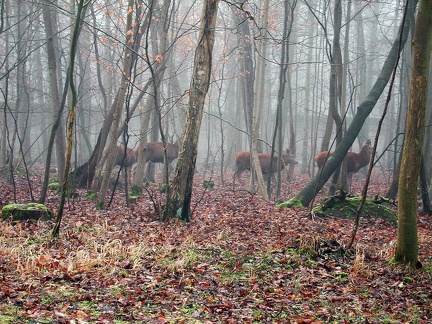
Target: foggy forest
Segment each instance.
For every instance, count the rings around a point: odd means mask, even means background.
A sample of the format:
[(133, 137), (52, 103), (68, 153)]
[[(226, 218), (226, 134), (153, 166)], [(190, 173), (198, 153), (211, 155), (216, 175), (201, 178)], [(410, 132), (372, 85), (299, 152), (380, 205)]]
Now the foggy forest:
[[(12, 212), (4, 212), (0, 242), (0, 282), (9, 288), (0, 289), (0, 310), (0, 323), (25, 323), (30, 318), (59, 323), (85, 322), (244, 323), (406, 322), (425, 323), (432, 320), (431, 295), (420, 291), (430, 289), (431, 263), (432, 129), (431, 6), (428, 0), (332, 0), (150, 0), (63, 0), (19, 1), (2, 0), (0, 16), (0, 109), (0, 205), (33, 202), (49, 207), (49, 222), (24, 222), (17, 227)], [(420, 292), (411, 305), (402, 301), (407, 298), (402, 291), (394, 301), (400, 307), (395, 312), (387, 303), (394, 291), (385, 291), (379, 296), (364, 288), (379, 309), (372, 312), (366, 298), (360, 298), (353, 282), (360, 286), (393, 272), (389, 285), (395, 289), (412, 284), (412, 291)], [(73, 293), (59, 307), (46, 285), (58, 276)], [(339, 208), (351, 213), (349, 218), (323, 214), (328, 203), (354, 198), (358, 205)], [(379, 220), (359, 217), (372, 200), (387, 203), (392, 222), (381, 212), (364, 211), (368, 215), (377, 214)], [(284, 278), (296, 275), (297, 266), (318, 276), (310, 287), (299, 273), (297, 289)], [(84, 298), (96, 304), (86, 309), (78, 295), (86, 288), (83, 279), (86, 275), (98, 282)], [(327, 300), (322, 270), (332, 274)], [(105, 289), (109, 292), (103, 301), (93, 297)], [(226, 277), (225, 271), (243, 276), (241, 280)], [(313, 296), (325, 299), (326, 305), (317, 305)], [(360, 307), (345, 310), (355, 299)], [(21, 292), (18, 285), (29, 286), (27, 295)], [(13, 272), (18, 271), (20, 284), (14, 283)], [(40, 286), (27, 282), (37, 276)], [(268, 281), (280, 285), (268, 289)], [(140, 283), (128, 286), (133, 277)], [(144, 290), (150, 297), (140, 299)], [(41, 295), (50, 298), (44, 305)]]

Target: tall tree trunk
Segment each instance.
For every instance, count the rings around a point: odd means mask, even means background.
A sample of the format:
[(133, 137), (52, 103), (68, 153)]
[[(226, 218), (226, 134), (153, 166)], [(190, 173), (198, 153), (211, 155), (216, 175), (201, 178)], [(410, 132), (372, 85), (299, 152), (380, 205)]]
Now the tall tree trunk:
[(395, 261), (413, 267), (420, 267), (421, 265), (418, 259), (417, 212), (417, 192), (424, 140), (428, 78), (432, 45), (432, 1), (428, 0), (420, 0), (419, 5), (413, 41), (413, 64), (410, 89), (410, 97), (406, 125), (406, 131), (400, 171), (398, 197), (399, 197), (398, 212), (398, 227), (397, 244), (395, 256)]
[[(305, 84), (308, 85), (305, 90), (305, 101), (303, 139), (301, 172), (313, 175), (311, 171), (314, 167), (314, 162), (312, 158), (316, 149), (316, 138), (314, 130), (314, 120), (316, 116), (312, 90), (313, 89), (312, 82), (313, 78), (312, 65), (307, 63), (306, 70), (306, 79)], [(313, 24), (309, 24), (307, 33), (308, 37), (307, 50), (307, 61), (311, 63), (313, 56), (313, 52), (314, 36), (313, 38), (314, 28)], [(313, 15), (308, 11), (308, 18), (313, 20)]]
[[(168, 35), (171, 15), (169, 15), (170, 2), (169, 0), (165, 0), (160, 8), (153, 9), (157, 6), (157, 1), (153, 1), (150, 7), (150, 15), (153, 16), (153, 11), (160, 12), (159, 16), (156, 13), (156, 19), (160, 22), (158, 28), (148, 28), (146, 35), (146, 59), (149, 66), (152, 77), (153, 87), (153, 97), (154, 104), (153, 108), (152, 121), (151, 142), (156, 142), (160, 137), (164, 147), (163, 181), (164, 184), (168, 184), (169, 176), (169, 165), (167, 161), (167, 144), (166, 133), (164, 130), (162, 122), (162, 105), (160, 104), (161, 94), (161, 81), (166, 70), (166, 63), (168, 59), (168, 55), (157, 61), (159, 66), (159, 67), (156, 71), (150, 61), (148, 46), (150, 42), (150, 32), (155, 35), (151, 38), (160, 40), (159, 42), (154, 44), (152, 57), (167, 53), (168, 41), (167, 35)], [(147, 176), (148, 180), (154, 181), (154, 165), (149, 162)]]
[[(257, 62), (255, 86), (254, 107), (252, 125), (253, 123), (251, 146), (251, 179), (254, 180), (253, 175), (255, 175), (262, 197), (267, 200), (269, 199), (264, 181), (260, 164), (258, 157), (258, 138), (260, 133), (262, 112), (264, 103), (264, 96), (266, 84), (265, 82), (266, 72), (267, 42), (268, 34), (267, 29), (268, 25), (269, 7), (269, 0), (265, 0), (263, 4), (263, 12), (260, 29), (261, 35), (257, 51), (259, 54), (257, 57)], [(251, 192), (253, 189), (254, 184), (251, 180)]]
[[(241, 92), (242, 104), (246, 129), (249, 136), (249, 147), (251, 144), (250, 140), (252, 132), (253, 132), (252, 119), (254, 107), (254, 83), (255, 83), (252, 45), (251, 40), (252, 38), (250, 33), (249, 22), (244, 12), (235, 10), (234, 13), (234, 20), (239, 28), (239, 32), (237, 35), (240, 60), (240, 66), (239, 68), (241, 76), (239, 83), (239, 88)], [(236, 149), (240, 151), (240, 148)]]
[(134, 0), (128, 0), (128, 7), (126, 29), (126, 42), (127, 46), (124, 53), (123, 70), (120, 86), (114, 100), (112, 110), (114, 110), (112, 126), (110, 132), (110, 141), (107, 150), (107, 159), (105, 175), (102, 179), (102, 182), (98, 193), (97, 204), (97, 208), (105, 208), (105, 199), (108, 188), (109, 187), (110, 175), (113, 169), (116, 157), (116, 146), (119, 135), (119, 128), (121, 117), (121, 115), (128, 88), (130, 83), (133, 61), (134, 57), (132, 49), (134, 42), (135, 42), (134, 37), (137, 31), (133, 32), (127, 32), (133, 30), (134, 30), (132, 25), (134, 10)]
[(193, 182), (197, 153), (199, 134), (203, 113), (205, 98), (209, 88), (210, 78), (212, 63), (212, 55), (215, 37), (215, 32), (218, 4), (219, 0), (205, 0), (203, 5), (199, 39), (195, 54), (194, 65), (190, 89), (190, 94), (185, 127), (181, 143), (180, 150), (173, 182), (169, 187), (169, 196), (166, 202), (163, 218), (165, 220), (181, 215), (181, 219), (185, 221), (190, 221), (190, 208)]
[(73, 80), (74, 76), (74, 65), (80, 28), (80, 24), (84, 7), (84, 0), (80, 0), (77, 9), (75, 23), (72, 35), (70, 54), (70, 62), (68, 67), (67, 76), (69, 80), (70, 88), (72, 96), (71, 97), (72, 101), (68, 116), (67, 131), (67, 145), (65, 161), (64, 180), (62, 186), (60, 201), (56, 219), (52, 232), (52, 237), (58, 237), (60, 230), (66, 196), (68, 191), (68, 181), (70, 166), (72, 150), (74, 126), (78, 96)]
[[(344, 134), (343, 122), (338, 110), (341, 105), (340, 94), (341, 96), (342, 68), (342, 55), (340, 45), (340, 37), (342, 17), (342, 9), (341, 0), (336, 0), (334, 10), (334, 25), (333, 48), (329, 58), (331, 66), (330, 71), (329, 106), (329, 110), (335, 123), (336, 129), (336, 142), (338, 146)], [(329, 190), (329, 194), (333, 195), (336, 191), (336, 187), (341, 169), (341, 167), (335, 169)]]
[[(274, 168), (273, 164), (274, 149), (277, 141), (277, 148), (279, 156), (282, 156), (283, 144), (282, 128), (283, 122), (282, 106), (285, 94), (285, 89), (287, 81), (287, 75), (291, 72), (288, 67), (289, 61), (289, 43), (294, 17), (294, 11), (297, 1), (293, 1), (290, 6), (290, 1), (285, 0), (284, 5), (285, 17), (287, 17), (284, 21), (283, 34), (281, 50), (281, 60), (279, 68), (279, 88), (278, 92), (275, 127), (273, 136), (271, 157), (270, 162), (270, 171)], [(281, 178), (282, 160), (278, 158), (277, 169), (277, 177), (275, 197), (275, 201), (279, 201), (281, 193)], [(270, 192), (271, 177), (269, 176), (267, 180), (267, 192), (270, 197), (271, 190)], [(291, 116), (292, 106), (290, 102), (290, 118)]]
[[(42, 6), (43, 16), (47, 41), (46, 44), (47, 48), (49, 80), (50, 91), (51, 107), (54, 122), (60, 113), (59, 111), (61, 104), (59, 88), (58, 71), (58, 59), (56, 53), (56, 49), (59, 45), (59, 42), (56, 31), (57, 26), (55, 25), (56, 19), (52, 19), (56, 14), (54, 6), (52, 10), (50, 5), (47, 3)], [(56, 154), (58, 177), (59, 183), (62, 183), (64, 178), (64, 173), (65, 160), (64, 162), (65, 152), (64, 129), (63, 123), (59, 123), (56, 133), (55, 146), (56, 144)], [(49, 178), (49, 172), (44, 176)]]

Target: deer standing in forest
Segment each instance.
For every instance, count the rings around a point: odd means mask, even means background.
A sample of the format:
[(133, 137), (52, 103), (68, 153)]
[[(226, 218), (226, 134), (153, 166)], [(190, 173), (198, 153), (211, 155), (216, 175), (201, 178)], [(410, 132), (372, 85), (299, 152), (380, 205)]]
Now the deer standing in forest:
[[(352, 152), (348, 152), (345, 158), (346, 160), (347, 173), (347, 177), (348, 185), (351, 186), (353, 174), (357, 173), (360, 169), (368, 165), (370, 161), (372, 150), (371, 144), (371, 140), (369, 139), (364, 142), (362, 147), (359, 153)], [(334, 152), (324, 151), (317, 154), (314, 159), (316, 162), (319, 169), (321, 169), (324, 165), (328, 159)]]
[[(145, 145), (141, 151), (145, 155), (145, 159), (144, 163), (150, 162), (155, 163), (164, 163), (164, 149), (163, 142), (150, 142)], [(138, 156), (139, 148), (136, 149), (126, 148), (126, 157), (125, 154), (125, 150), (124, 146), (120, 145), (117, 148), (117, 152), (115, 164), (120, 166), (123, 165), (123, 167), (128, 168), (132, 167), (137, 161)], [(171, 167), (170, 163), (178, 157), (179, 147), (178, 140), (174, 143), (167, 143), (167, 161)]]
[(115, 165), (122, 166), (126, 168), (130, 168), (134, 164), (137, 162), (138, 153), (138, 149), (136, 149), (126, 148), (126, 152), (125, 153), (125, 148), (123, 145), (119, 145), (118, 147), (117, 145), (117, 151), (116, 156)]
[[(233, 176), (233, 189), (235, 185), (236, 178), (240, 180), (241, 174), (246, 170), (250, 171), (251, 167), (251, 156), (250, 152), (244, 151), (240, 151), (235, 154), (236, 170)], [(279, 157), (277, 156), (273, 156), (273, 161), (270, 169), (271, 154), (259, 153), (258, 152), (258, 156), (261, 169), (263, 175), (268, 176), (268, 175), (273, 176), (277, 169), (277, 165)], [(288, 148), (283, 152), (281, 158), (282, 163), (280, 168), (283, 169), (286, 165), (291, 164), (296, 164), (298, 163), (290, 152)]]

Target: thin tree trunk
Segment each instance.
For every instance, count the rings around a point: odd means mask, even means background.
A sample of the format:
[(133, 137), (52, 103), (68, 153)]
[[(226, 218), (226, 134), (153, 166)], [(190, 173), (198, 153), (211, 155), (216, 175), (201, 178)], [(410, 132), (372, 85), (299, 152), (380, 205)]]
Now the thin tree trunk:
[(84, 0), (80, 0), (77, 8), (77, 12), (72, 36), (70, 52), (70, 61), (67, 73), (67, 78), (69, 81), (72, 98), (71, 107), (69, 113), (67, 127), (67, 145), (65, 161), (64, 179), (62, 187), (60, 200), (55, 225), (52, 231), (52, 237), (58, 237), (59, 235), (65, 201), (68, 190), (68, 181), (70, 166), (72, 150), (74, 126), (78, 96), (76, 90), (73, 80), (74, 74), (74, 66), (78, 40), (80, 29), (80, 24), (84, 8)]
[[(340, 97), (341, 93), (342, 71), (342, 57), (340, 45), (340, 36), (342, 17), (342, 9), (341, 0), (337, 0), (335, 3), (334, 14), (334, 27), (333, 48), (330, 59), (331, 68), (330, 73), (330, 79), (329, 110), (335, 123), (336, 129), (336, 142), (338, 146), (344, 134), (343, 122), (338, 110), (338, 103), (340, 107), (341, 105)], [(340, 172), (344, 163), (342, 163), (341, 167), (337, 168), (334, 173), (329, 190), (329, 194), (332, 195), (335, 193), (337, 184), (339, 179)]]
[[(269, 4), (269, 0), (265, 0), (263, 4), (263, 15), (261, 25), (261, 32), (263, 33), (257, 50), (259, 54), (257, 58), (256, 80), (255, 85), (254, 107), (252, 136), (251, 145), (251, 178), (253, 181), (253, 175), (255, 175), (262, 197), (267, 200), (269, 199), (263, 177), (257, 151), (258, 147), (258, 139), (261, 126), (261, 120), (264, 101), (266, 68), (267, 38), (267, 33)], [(253, 191), (254, 184), (251, 180), (251, 191)]]
[(174, 217), (179, 216), (185, 221), (189, 221), (191, 211), (190, 206), (191, 202), (193, 181), (196, 161), (200, 127), (202, 120), (205, 98), (209, 88), (212, 63), (212, 54), (215, 37), (215, 30), (218, 6), (219, 0), (205, 0), (203, 5), (199, 39), (195, 54), (194, 66), (190, 88), (190, 94), (185, 127), (181, 143), (180, 150), (173, 182), (169, 187), (169, 196), (166, 202), (163, 214), (163, 219), (167, 220)]
[[(58, 59), (56, 53), (56, 46), (59, 46), (59, 41), (55, 30), (55, 26), (53, 22), (52, 16), (56, 14), (55, 9), (51, 10), (51, 6), (47, 3), (42, 6), (43, 17), (47, 41), (47, 48), (49, 80), (50, 89), (51, 107), (54, 122), (58, 118), (59, 118), (61, 102), (60, 98), (58, 74)], [(57, 171), (58, 175), (57, 176), (59, 183), (62, 183), (64, 178), (65, 156), (64, 128), (63, 123), (59, 123), (56, 133), (55, 145), (56, 151)], [(44, 176), (49, 178), (49, 172)]]
[[(122, 110), (126, 96), (126, 92), (130, 84), (133, 61), (134, 57), (132, 49), (134, 42), (134, 33), (126, 33), (126, 40), (125, 44), (127, 44), (124, 55), (122, 79), (113, 104), (113, 110), (114, 110), (112, 126), (110, 132), (110, 141), (107, 150), (107, 161), (105, 173), (98, 193), (97, 204), (97, 208), (105, 208), (105, 198), (109, 186), (110, 176), (113, 169), (116, 157), (115, 151), (118, 137), (119, 137), (119, 128)], [(134, 0), (128, 0), (128, 6), (129, 10), (127, 16), (126, 31), (132, 30), (132, 25), (134, 10), (132, 10), (134, 2)]]

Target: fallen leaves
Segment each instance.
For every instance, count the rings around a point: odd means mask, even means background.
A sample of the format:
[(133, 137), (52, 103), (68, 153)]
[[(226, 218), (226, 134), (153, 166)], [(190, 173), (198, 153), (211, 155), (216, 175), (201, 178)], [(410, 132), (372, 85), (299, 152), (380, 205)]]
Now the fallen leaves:
[[(117, 194), (112, 208), (104, 211), (94, 209), (94, 201), (84, 199), (84, 192), (76, 199), (69, 201), (59, 239), (51, 241), (49, 223), (27, 224), (0, 223), (0, 321), (21, 322), (32, 320), (63, 323), (120, 322), (186, 323), (317, 323), (410, 322), (426, 323), (432, 320), (431, 270), (432, 221), (430, 217), (421, 215), (419, 219), (420, 254), (426, 269), (415, 272), (388, 266), (396, 235), (396, 225), (377, 219), (362, 219), (354, 250), (342, 255), (339, 250), (350, 239), (352, 220), (333, 218), (308, 218), (308, 209), (282, 209), (243, 190), (234, 191), (214, 179), (215, 190), (205, 192), (201, 185), (196, 185), (197, 197), (192, 222), (187, 224), (176, 221), (159, 222), (146, 195), (139, 197), (132, 211), (126, 207), (121, 194)], [(297, 175), (291, 186), (292, 190), (300, 189), (302, 175)], [(51, 196), (48, 204), (55, 209), (57, 197)], [(0, 200), (10, 199), (6, 190), (2, 190)], [(19, 191), (23, 200), (27, 193)]]

